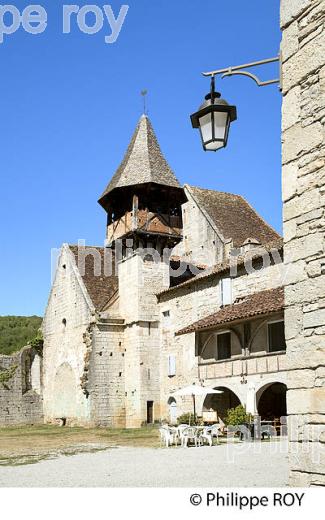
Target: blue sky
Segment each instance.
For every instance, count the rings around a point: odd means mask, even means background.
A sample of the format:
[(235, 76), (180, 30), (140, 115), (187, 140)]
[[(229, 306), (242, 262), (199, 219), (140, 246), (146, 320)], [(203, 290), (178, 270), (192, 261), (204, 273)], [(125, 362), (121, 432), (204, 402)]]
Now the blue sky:
[[(103, 38), (110, 32), (107, 23), (98, 34), (88, 35), (81, 33), (72, 17), (71, 34), (62, 34), (62, 5), (70, 2), (52, 1), (41, 2), (48, 14), (47, 30), (39, 35), (29, 35), (21, 28), (14, 34), (5, 36), (0, 48), (1, 80), (0, 156), (1, 186), (1, 285), (0, 314), (43, 315), (51, 280), (51, 250), (64, 242), (73, 243), (85, 238), (87, 244), (103, 245), (105, 230), (105, 213), (96, 201), (120, 161), (142, 110), (141, 89), (148, 89), (149, 114), (166, 158), (181, 182), (243, 195), (276, 230), (281, 232), (281, 166), (280, 121), (281, 97), (277, 85), (259, 88), (248, 78), (234, 77), (217, 81), (217, 88), (230, 104), (237, 104), (238, 120), (232, 125), (227, 148), (215, 153), (203, 153), (198, 133), (191, 128), (189, 115), (197, 109), (209, 87), (209, 81), (200, 75), (201, 71), (272, 57), (278, 54), (280, 41), (278, 0), (223, 1), (189, 0), (124, 0), (130, 8), (117, 41), (107, 45)], [(259, 75), (266, 79), (278, 76), (277, 63), (259, 70)], [(110, 3), (117, 14), (122, 2), (96, 2), (98, 6)], [(13, 4), (22, 10), (29, 2), (14, 0)], [(92, 3), (79, 0), (80, 6)]]

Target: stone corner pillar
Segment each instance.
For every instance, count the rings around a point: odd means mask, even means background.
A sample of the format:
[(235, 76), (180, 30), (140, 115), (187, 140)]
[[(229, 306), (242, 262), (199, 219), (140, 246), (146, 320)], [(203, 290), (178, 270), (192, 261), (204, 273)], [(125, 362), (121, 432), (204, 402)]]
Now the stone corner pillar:
[(285, 283), (285, 329), (287, 348), (288, 374), (288, 415), (290, 476), (289, 485), (296, 486), (325, 485), (325, 259), (324, 244), (325, 222), (324, 208), (325, 202), (325, 156), (324, 133), (325, 111), (325, 35), (324, 30), (325, 2), (318, 0), (281, 0), (282, 58), (283, 103), (282, 108), (282, 162), (284, 261), (287, 268)]

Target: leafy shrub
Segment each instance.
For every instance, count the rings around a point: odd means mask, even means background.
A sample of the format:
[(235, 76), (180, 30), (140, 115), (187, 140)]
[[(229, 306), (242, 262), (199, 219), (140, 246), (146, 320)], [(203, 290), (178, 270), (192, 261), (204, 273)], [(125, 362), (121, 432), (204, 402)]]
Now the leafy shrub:
[(224, 421), (226, 425), (233, 425), (233, 426), (251, 422), (253, 418), (251, 414), (247, 413), (245, 407), (242, 405), (238, 405), (237, 407), (228, 409), (227, 414)]
[(32, 340), (28, 341), (28, 345), (35, 349), (40, 356), (42, 356), (43, 350), (43, 343), (44, 345), (43, 335), (40, 329), (37, 334)]
[(196, 425), (200, 422), (196, 416), (196, 420), (194, 422), (194, 414), (192, 413), (184, 413), (177, 418), (177, 423), (180, 424), (185, 424)]

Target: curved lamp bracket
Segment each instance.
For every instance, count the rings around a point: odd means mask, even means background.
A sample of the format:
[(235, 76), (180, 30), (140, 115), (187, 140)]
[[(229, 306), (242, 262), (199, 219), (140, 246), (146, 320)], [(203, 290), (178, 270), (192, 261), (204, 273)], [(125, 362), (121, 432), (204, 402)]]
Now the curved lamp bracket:
[(247, 76), (254, 80), (258, 86), (265, 86), (271, 84), (278, 83), (280, 79), (276, 79), (264, 81), (260, 81), (258, 77), (252, 73), (245, 71), (231, 71), (231, 69), (230, 68), (229, 72), (223, 73), (221, 77), (223, 79), (224, 77), (236, 75), (240, 75)]
[(243, 75), (253, 79), (258, 86), (264, 86), (277, 83), (280, 83), (280, 90), (281, 88), (281, 80), (278, 78), (265, 81), (262, 81), (254, 74), (242, 69), (264, 65), (273, 62), (280, 62), (280, 70), (281, 68), (281, 56), (271, 58), (244, 64), (217, 70), (206, 72), (202, 72), (203, 76), (214, 78), (217, 75), (221, 75), (222, 79), (227, 76), (238, 75)]

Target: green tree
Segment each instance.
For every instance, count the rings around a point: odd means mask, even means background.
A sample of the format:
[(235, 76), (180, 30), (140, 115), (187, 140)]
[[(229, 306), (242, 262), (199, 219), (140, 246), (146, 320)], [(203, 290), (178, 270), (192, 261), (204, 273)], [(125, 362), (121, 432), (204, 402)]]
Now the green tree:
[(228, 425), (233, 425), (233, 426), (251, 422), (253, 418), (251, 414), (247, 413), (245, 407), (242, 405), (238, 405), (237, 407), (228, 409), (227, 414), (225, 418), (225, 424)]
[(0, 354), (9, 355), (19, 350), (36, 337), (39, 336), (39, 329), (42, 322), (42, 318), (37, 316), (32, 316), (28, 317), (22, 316), (0, 316)]

